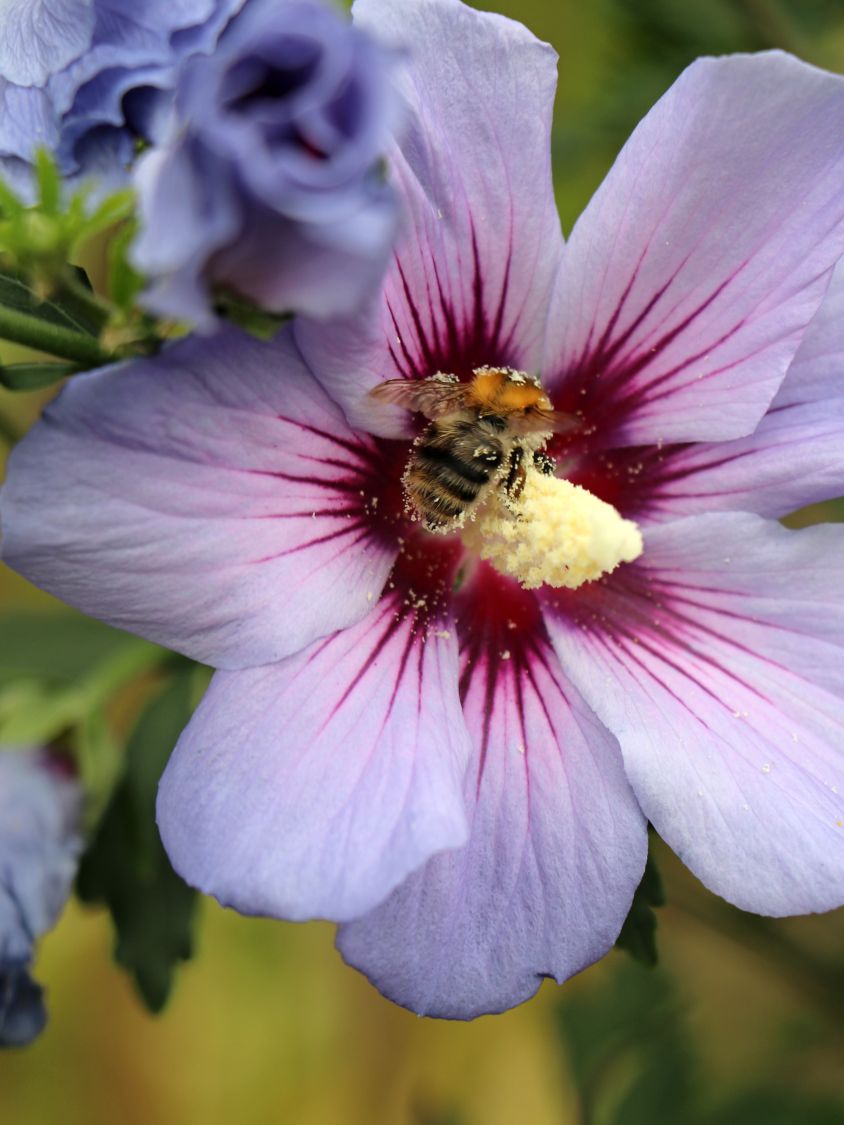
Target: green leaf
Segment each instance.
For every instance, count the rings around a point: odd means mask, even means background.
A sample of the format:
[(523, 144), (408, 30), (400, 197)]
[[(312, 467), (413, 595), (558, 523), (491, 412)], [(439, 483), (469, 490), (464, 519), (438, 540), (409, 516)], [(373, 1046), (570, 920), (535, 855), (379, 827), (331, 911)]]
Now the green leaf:
[(26, 208), (25, 204), (0, 176), (0, 217), (13, 218), (22, 214)]
[(100, 366), (113, 361), (113, 355), (104, 350), (97, 339), (77, 328), (70, 328), (56, 324), (50, 315), (45, 315), (43, 305), (30, 311), (23, 311), (0, 301), (0, 338), (62, 359), (76, 362), (88, 368)]
[(123, 765), (123, 750), (112, 734), (110, 726), (103, 709), (96, 709), (82, 719), (73, 732), (72, 741), (75, 762), (86, 795), (85, 806), (85, 821), (87, 829), (93, 829), (100, 821), (120, 776)]
[(0, 683), (0, 744), (15, 745), (43, 744), (52, 741), (83, 718), (88, 708), (88, 702), (84, 690), (71, 688), (57, 690), (33, 679), (16, 679)]
[(77, 613), (65, 611), (55, 612), (14, 611), (0, 612), (0, 637), (4, 638), (0, 651), (0, 675), (11, 673), (35, 677), (48, 681), (78, 682), (130, 646), (147, 645), (134, 636)]
[(94, 287), (86, 271), (83, 267), (77, 265), (69, 264), (68, 271), (73, 280), (84, 290), (91, 294), (94, 294)]
[(569, 1067), (581, 1100), (581, 1120), (606, 1125), (656, 1125), (662, 1123), (701, 1123), (692, 1043), (682, 1003), (669, 977), (661, 970), (650, 971), (635, 963), (616, 961), (600, 988), (564, 994), (556, 1010), (556, 1025), (566, 1050)]
[(170, 657), (165, 650), (133, 636), (79, 615), (67, 613), (34, 613), (14, 611), (0, 614), (0, 635), (4, 639), (0, 651), (0, 743), (48, 742), (83, 721), (95, 711), (102, 708), (124, 684)]
[(0, 304), (52, 324), (92, 337), (99, 336), (100, 326), (87, 309), (81, 308), (68, 295), (60, 293), (46, 298), (37, 293), (25, 274), (6, 263), (0, 266)]
[(81, 899), (89, 903), (104, 902), (115, 924), (115, 959), (131, 974), (146, 1005), (153, 1012), (161, 1011), (171, 990), (176, 964), (193, 956), (192, 932), (197, 896), (173, 871), (159, 838), (155, 823), (155, 799), (159, 778), (168, 757), (191, 712), (191, 669), (180, 670), (144, 710), (128, 742), (124, 775), (116, 787), (94, 839), (82, 860), (76, 888)]
[(224, 290), (218, 290), (215, 294), (215, 307), (218, 313), (254, 337), (263, 341), (271, 340), (277, 333), (283, 324), (291, 318), (291, 313), (273, 313), (259, 308)]
[(93, 202), (90, 184), (85, 184), (71, 193), (65, 190), (60, 171), (49, 152), (42, 148), (37, 152), (34, 163), (37, 188), (37, 202), (33, 205), (26, 204), (6, 185), (0, 184), (0, 245), (16, 264), (50, 282), (60, 276), (66, 262), (75, 258), (83, 245), (97, 235), (134, 214), (135, 196), (131, 188), (123, 188)]
[(76, 238), (77, 242), (90, 238), (111, 226), (128, 219), (134, 215), (135, 207), (135, 195), (131, 189), (123, 189), (106, 197), (99, 204), (82, 222)]
[(0, 366), (0, 385), (14, 391), (33, 391), (53, 384), (66, 377), (74, 374), (81, 370), (78, 364), (57, 362), (34, 362)]
[[(785, 1090), (774, 1090), (763, 1087), (756, 1091), (745, 1093), (707, 1115), (704, 1125), (840, 1125), (844, 1118), (844, 1097), (835, 1098)], [(776, 1085), (770, 1078), (766, 1086)]]
[(127, 222), (111, 239), (108, 247), (109, 279), (108, 283), (110, 296), (116, 305), (124, 311), (130, 311), (145, 283), (144, 278), (134, 269), (129, 261), (128, 254), (137, 230), (135, 222)]
[(634, 896), (630, 910), (615, 945), (625, 951), (636, 960), (651, 967), (658, 963), (658, 954), (656, 941), (657, 917), (653, 908), (664, 906), (666, 900), (662, 881), (653, 856), (650, 852), (643, 876)]
[(35, 169), (38, 188), (38, 197), (40, 206), (48, 215), (55, 215), (59, 213), (61, 198), (61, 177), (57, 166), (47, 149), (39, 148), (36, 153), (35, 160)]

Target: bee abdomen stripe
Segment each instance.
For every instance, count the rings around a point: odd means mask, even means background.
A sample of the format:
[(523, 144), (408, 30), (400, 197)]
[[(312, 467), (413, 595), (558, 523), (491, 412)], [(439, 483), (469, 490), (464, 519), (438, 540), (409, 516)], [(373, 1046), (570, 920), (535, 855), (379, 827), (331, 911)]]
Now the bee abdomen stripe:
[(481, 486), (468, 481), (458, 476), (445, 467), (441, 467), (435, 472), (430, 472), (427, 484), (427, 490), (433, 493), (443, 492), (460, 501), (465, 505), (475, 500), (477, 496)]
[(432, 509), (438, 513), (448, 517), (453, 517), (461, 514), (465, 509), (465, 502), (461, 499), (457, 499), (442, 492), (435, 492), (429, 489), (418, 489), (417, 495), (423, 509), (430, 512)]
[(477, 485), (488, 483), (490, 476), (489, 471), (482, 466), (467, 462), (456, 457), (447, 449), (440, 446), (422, 445), (417, 448), (416, 453), (423, 461), (446, 468), (457, 477), (461, 477)]

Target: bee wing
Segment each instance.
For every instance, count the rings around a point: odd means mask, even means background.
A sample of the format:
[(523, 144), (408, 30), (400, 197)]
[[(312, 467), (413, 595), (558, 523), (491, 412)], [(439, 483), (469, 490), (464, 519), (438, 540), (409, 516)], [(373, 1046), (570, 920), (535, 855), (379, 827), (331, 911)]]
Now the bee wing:
[(382, 402), (400, 406), (409, 411), (423, 413), (428, 419), (434, 419), (463, 408), (467, 403), (468, 385), (455, 382), (446, 382), (434, 379), (414, 380), (406, 379), (384, 381), (369, 392), (370, 397)]
[(552, 432), (557, 433), (568, 433), (573, 431), (581, 426), (581, 420), (575, 415), (559, 411), (552, 411), (544, 412)]
[(581, 426), (580, 419), (571, 414), (539, 407), (534, 407), (521, 418), (513, 422), (513, 428), (518, 432), (529, 433), (533, 432), (537, 433), (550, 431), (554, 433), (569, 433)]

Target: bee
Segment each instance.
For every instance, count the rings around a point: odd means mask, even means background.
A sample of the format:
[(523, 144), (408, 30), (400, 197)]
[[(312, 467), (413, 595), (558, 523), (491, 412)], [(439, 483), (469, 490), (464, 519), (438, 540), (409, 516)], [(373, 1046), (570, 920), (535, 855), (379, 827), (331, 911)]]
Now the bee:
[(508, 499), (516, 499), (524, 485), (526, 456), (544, 473), (554, 473), (554, 463), (541, 449), (552, 433), (569, 431), (578, 423), (571, 415), (556, 412), (537, 378), (505, 367), (475, 368), (471, 382), (460, 382), (456, 376), (439, 373), (422, 380), (397, 379), (381, 383), (370, 392), (372, 398), (424, 415), (431, 422), (414, 443), (408, 466), (402, 478), (408, 507), (430, 532), (446, 534), (460, 527), (491, 487), (501, 487)]

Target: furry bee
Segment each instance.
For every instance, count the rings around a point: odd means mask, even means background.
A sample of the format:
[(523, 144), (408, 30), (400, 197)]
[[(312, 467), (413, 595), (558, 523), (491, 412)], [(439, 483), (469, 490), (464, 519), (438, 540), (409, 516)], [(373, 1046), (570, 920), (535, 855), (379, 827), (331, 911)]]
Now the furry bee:
[(422, 380), (399, 379), (382, 382), (370, 392), (371, 398), (422, 414), (431, 422), (416, 440), (403, 480), (408, 506), (430, 532), (446, 534), (460, 527), (491, 485), (501, 487), (509, 497), (517, 498), (524, 482), (524, 457), (530, 455), (539, 471), (552, 473), (555, 464), (540, 450), (552, 433), (570, 431), (577, 423), (573, 416), (555, 411), (537, 378), (509, 368), (475, 368), (471, 382), (460, 382), (456, 376), (439, 373)]

